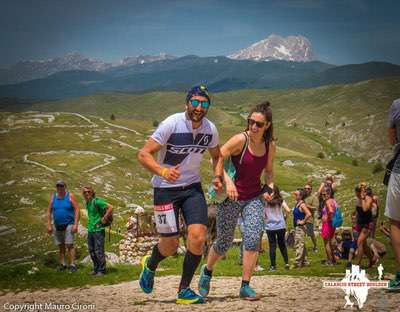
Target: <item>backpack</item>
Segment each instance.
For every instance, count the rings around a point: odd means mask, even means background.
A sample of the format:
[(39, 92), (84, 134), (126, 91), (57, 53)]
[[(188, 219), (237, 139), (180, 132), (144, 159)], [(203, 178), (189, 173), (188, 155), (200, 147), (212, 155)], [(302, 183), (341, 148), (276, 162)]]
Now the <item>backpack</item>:
[(343, 223), (343, 219), (341, 211), (339, 206), (337, 206), (335, 210), (334, 217), (333, 215), (332, 222), (332, 226), (336, 228), (341, 227)]
[[(113, 212), (111, 212), (108, 216), (106, 220), (106, 223), (102, 225), (107, 226), (111, 227), (113, 220)], [(99, 212), (99, 208), (96, 202), (96, 198), (94, 198), (94, 208), (95, 208), (97, 212)], [(105, 215), (106, 211), (105, 209), (104, 212), (102, 216), (103, 217)]]

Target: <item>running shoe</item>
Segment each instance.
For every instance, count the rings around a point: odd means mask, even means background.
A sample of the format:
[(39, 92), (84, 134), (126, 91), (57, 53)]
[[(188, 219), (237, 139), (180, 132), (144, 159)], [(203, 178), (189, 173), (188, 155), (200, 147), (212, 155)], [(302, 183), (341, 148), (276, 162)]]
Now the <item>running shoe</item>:
[(211, 278), (208, 274), (207, 276), (204, 271), (206, 267), (206, 264), (205, 264), (201, 266), (200, 271), (200, 275), (198, 283), (198, 290), (201, 296), (205, 297), (208, 295), (210, 288), (210, 284)]
[(151, 255), (147, 255), (143, 257), (141, 261), (142, 269), (139, 280), (139, 284), (142, 290), (147, 294), (151, 293), (153, 289), (155, 272), (150, 270), (147, 266), (147, 263)]
[(69, 266), (69, 270), (71, 273), (75, 273), (78, 269), (76, 265), (77, 264), (72, 264)]
[(196, 294), (194, 291), (189, 288), (185, 288), (178, 292), (178, 297), (176, 301), (177, 304), (201, 304), (205, 303), (205, 298)]
[(400, 280), (394, 279), (389, 281), (389, 286), (388, 290), (392, 292), (400, 292)]
[(256, 273), (257, 272), (264, 271), (265, 270), (261, 265), (257, 265), (255, 268)]
[(287, 263), (284, 265), (285, 269), (290, 269), (290, 265)]
[(313, 247), (313, 251), (314, 253), (318, 253), (318, 248), (317, 247)]
[(276, 267), (271, 265), (272, 266), (270, 266), (268, 271), (271, 272), (272, 272), (276, 271)]
[(260, 297), (249, 285), (245, 285), (240, 288), (240, 298), (246, 300), (252, 301), (259, 300), (260, 298)]
[(68, 267), (64, 264), (60, 264), (57, 268), (56, 271), (58, 272), (62, 272), (66, 270), (67, 268)]

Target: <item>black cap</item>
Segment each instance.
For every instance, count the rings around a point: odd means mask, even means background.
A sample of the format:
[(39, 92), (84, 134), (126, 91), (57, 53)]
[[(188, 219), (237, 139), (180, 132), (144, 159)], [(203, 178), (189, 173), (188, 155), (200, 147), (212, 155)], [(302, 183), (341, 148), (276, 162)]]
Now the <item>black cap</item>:
[(56, 183), (56, 187), (60, 187), (58, 186), (62, 187), (65, 187), (66, 185), (66, 183), (62, 180), (58, 180)]

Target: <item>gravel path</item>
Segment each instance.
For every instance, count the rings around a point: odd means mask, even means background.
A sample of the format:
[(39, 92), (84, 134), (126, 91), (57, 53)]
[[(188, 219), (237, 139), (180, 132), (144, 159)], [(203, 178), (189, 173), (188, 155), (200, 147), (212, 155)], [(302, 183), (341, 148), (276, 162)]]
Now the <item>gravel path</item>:
[[(10, 304), (34, 303), (38, 304), (53, 303), (70, 305), (69, 311), (144, 311), (148, 312), (163, 311), (215, 311), (222, 312), (229, 311), (294, 311), (299, 312), (348, 311), (352, 308), (344, 309), (344, 292), (339, 289), (322, 289), (322, 279), (317, 278), (270, 276), (261, 276), (252, 278), (252, 286), (263, 295), (260, 301), (250, 302), (238, 299), (238, 287), (240, 283), (240, 277), (218, 278), (213, 278), (211, 290), (207, 304), (201, 305), (175, 305), (176, 289), (180, 277), (174, 276), (156, 278), (154, 292), (150, 296), (142, 293), (136, 281), (106, 286), (94, 286), (85, 288), (67, 289), (62, 290), (53, 289), (30, 292), (8, 293), (0, 295), (0, 311), (9, 311)], [(400, 300), (400, 293), (389, 293), (382, 289), (370, 289), (367, 301), (362, 311), (394, 311), (398, 308)], [(23, 311), (47, 311), (38, 309), (32, 310), (27, 309)], [(81, 304), (80, 309), (73, 309), (78, 306), (72, 304)], [(192, 285), (197, 285), (197, 276)], [(85, 306), (85, 304), (96, 304), (91, 306)], [(357, 310), (355, 305), (353, 311)]]

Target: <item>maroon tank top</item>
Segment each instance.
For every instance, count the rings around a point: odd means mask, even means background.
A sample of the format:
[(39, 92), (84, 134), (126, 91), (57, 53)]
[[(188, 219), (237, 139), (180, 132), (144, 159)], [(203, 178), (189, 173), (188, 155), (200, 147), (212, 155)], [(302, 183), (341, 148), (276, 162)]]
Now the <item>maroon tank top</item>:
[(248, 200), (253, 198), (261, 194), (261, 175), (267, 164), (269, 146), (270, 145), (266, 144), (266, 153), (262, 156), (255, 156), (251, 154), (248, 148), (246, 150), (241, 164), (239, 164), (240, 160), (241, 154), (237, 155), (231, 157), (233, 164), (236, 170), (235, 181), (235, 185), (237, 189), (239, 196), (239, 200)]

